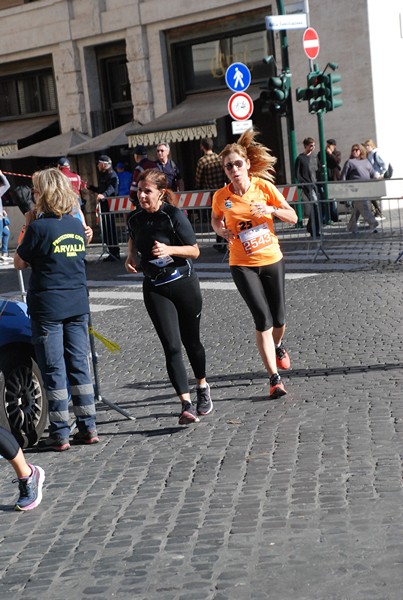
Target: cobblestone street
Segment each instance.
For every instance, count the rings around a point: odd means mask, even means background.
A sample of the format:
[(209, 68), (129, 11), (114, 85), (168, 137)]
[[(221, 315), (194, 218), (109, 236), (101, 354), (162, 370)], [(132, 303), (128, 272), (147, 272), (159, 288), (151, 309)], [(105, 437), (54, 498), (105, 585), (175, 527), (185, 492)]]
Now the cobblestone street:
[[(18, 600), (74, 600), (83, 598), (158, 600), (401, 600), (403, 572), (402, 477), (403, 435), (402, 271), (400, 264), (349, 271), (290, 273), (286, 281), (288, 324), (285, 340), (293, 368), (283, 376), (288, 395), (276, 401), (268, 401), (268, 382), (256, 350), (251, 317), (224, 269), (217, 277), (200, 276), (204, 301), (202, 328), (208, 359), (208, 376), (216, 410), (195, 426), (178, 426), (177, 419), (179, 405), (167, 378), (162, 350), (144, 308), (139, 283), (125, 274), (122, 264), (89, 263), (88, 272), (94, 329), (121, 346), (121, 352), (112, 354), (98, 341), (101, 394), (128, 411), (136, 420), (128, 420), (104, 404), (98, 403), (98, 428), (101, 444), (89, 447), (73, 447), (63, 455), (26, 450), (27, 460), (46, 469), (44, 497), (40, 508), (22, 515), (11, 510), (17, 493), (11, 469), (2, 459), (0, 503), (0, 598)], [(15, 273), (9, 270), (1, 272), (1, 293), (17, 290)]]

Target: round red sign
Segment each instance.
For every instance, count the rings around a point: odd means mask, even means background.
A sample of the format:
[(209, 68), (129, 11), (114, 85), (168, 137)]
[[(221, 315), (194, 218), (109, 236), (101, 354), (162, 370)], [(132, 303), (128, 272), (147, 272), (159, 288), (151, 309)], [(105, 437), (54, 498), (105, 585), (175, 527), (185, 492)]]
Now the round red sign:
[(305, 53), (309, 59), (313, 60), (316, 59), (319, 53), (320, 46), (319, 39), (318, 35), (315, 29), (311, 28), (307, 28), (303, 35), (303, 46)]
[(243, 121), (249, 119), (254, 110), (254, 106), (252, 98), (246, 93), (242, 92), (238, 92), (233, 94), (230, 98), (228, 102), (228, 110), (230, 115), (234, 120)]

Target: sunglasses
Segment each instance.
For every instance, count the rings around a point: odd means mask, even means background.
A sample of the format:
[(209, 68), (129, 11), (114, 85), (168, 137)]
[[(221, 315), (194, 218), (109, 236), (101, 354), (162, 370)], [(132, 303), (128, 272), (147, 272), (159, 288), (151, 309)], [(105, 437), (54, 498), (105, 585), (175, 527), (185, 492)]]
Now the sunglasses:
[(233, 162), (229, 162), (224, 165), (224, 168), (227, 170), (232, 170), (235, 165), (237, 168), (241, 168), (243, 166), (244, 162), (243, 160), (236, 160)]
[(351, 150), (356, 151), (360, 151), (360, 148), (354, 148)]

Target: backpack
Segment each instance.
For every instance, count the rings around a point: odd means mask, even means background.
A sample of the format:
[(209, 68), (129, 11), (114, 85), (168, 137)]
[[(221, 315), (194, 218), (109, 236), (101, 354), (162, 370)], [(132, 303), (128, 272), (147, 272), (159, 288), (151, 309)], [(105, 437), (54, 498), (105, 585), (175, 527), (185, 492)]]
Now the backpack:
[(388, 166), (388, 167), (384, 174), (383, 175), (384, 179), (388, 179), (392, 178), (393, 172), (393, 168), (390, 162)]
[[(385, 179), (389, 179), (392, 177), (393, 173), (393, 168), (391, 164), (389, 162), (387, 170), (384, 172), (383, 177)], [(375, 152), (374, 155), (374, 160), (377, 164), (379, 167), (379, 164), (377, 160), (377, 152)]]

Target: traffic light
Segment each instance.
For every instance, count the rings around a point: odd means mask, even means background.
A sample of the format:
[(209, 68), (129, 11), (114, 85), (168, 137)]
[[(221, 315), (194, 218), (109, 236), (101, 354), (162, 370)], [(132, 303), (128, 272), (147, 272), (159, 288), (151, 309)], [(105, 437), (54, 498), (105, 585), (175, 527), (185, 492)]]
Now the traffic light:
[(337, 108), (343, 105), (343, 99), (335, 99), (335, 95), (336, 96), (342, 93), (342, 88), (333, 85), (341, 80), (341, 75), (330, 73), (327, 76), (327, 90), (329, 102), (329, 108), (327, 108), (327, 111), (332, 111)]
[(268, 78), (267, 84), (259, 96), (263, 104), (263, 107), (267, 107), (271, 111), (280, 115), (287, 115), (287, 107), (291, 84), (290, 81), (290, 74), (286, 72), (282, 72), (281, 75)]
[(315, 71), (308, 74), (307, 80), (308, 86), (308, 109), (310, 113), (316, 114), (320, 112), (325, 112), (327, 107), (326, 88), (326, 76), (319, 72)]
[(315, 114), (332, 111), (343, 104), (342, 99), (335, 99), (336, 96), (342, 93), (341, 87), (336, 87), (333, 85), (341, 80), (341, 76), (336, 74), (330, 73), (326, 74), (317, 70), (309, 73), (307, 77), (307, 88), (296, 88), (296, 101), (308, 101), (308, 109), (310, 113)]

